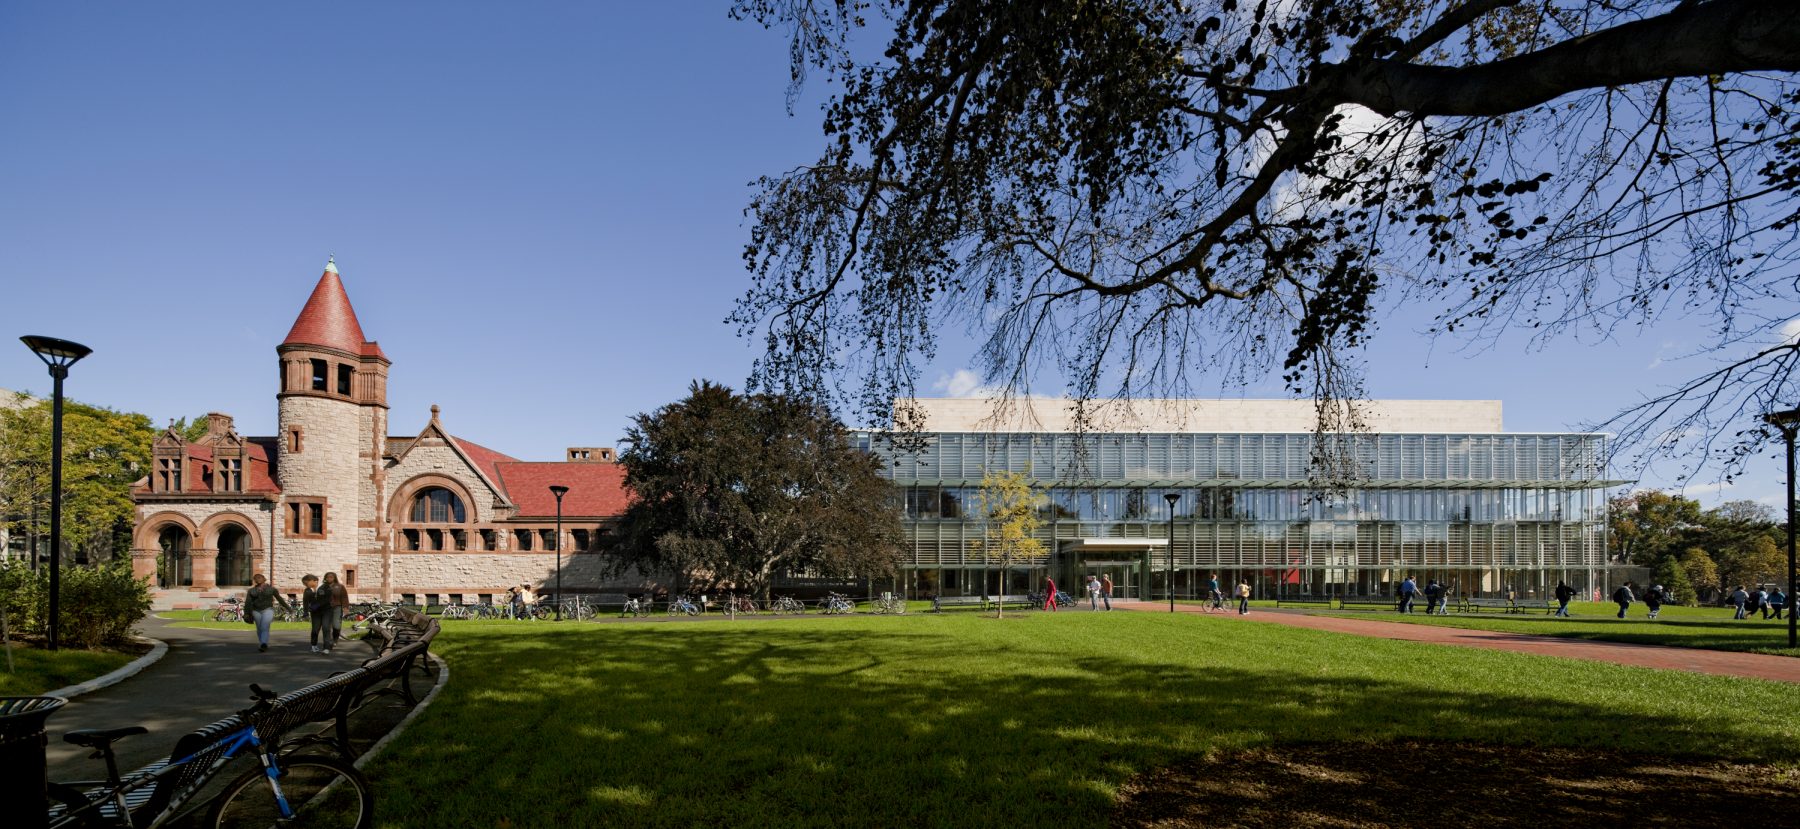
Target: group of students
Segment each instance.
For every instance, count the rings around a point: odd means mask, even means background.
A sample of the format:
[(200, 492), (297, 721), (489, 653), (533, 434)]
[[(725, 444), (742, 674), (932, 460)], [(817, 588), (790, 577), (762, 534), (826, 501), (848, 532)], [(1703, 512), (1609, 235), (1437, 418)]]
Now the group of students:
[[(304, 591), (300, 603), (311, 622), (311, 652), (329, 654), (342, 636), (341, 628), (343, 615), (349, 604), (349, 595), (335, 572), (326, 572), (322, 581), (311, 573), (302, 577)], [(243, 600), (247, 620), (255, 624), (260, 652), (267, 652), (275, 605), (294, 610), (293, 605), (272, 586), (263, 574), (255, 574)]]
[(1401, 583), (1398, 588), (1397, 612), (1402, 613), (1413, 613), (1417, 597), (1422, 593), (1426, 597), (1428, 604), (1427, 615), (1448, 615), (1448, 605), (1452, 592), (1452, 588), (1434, 579), (1429, 580), (1426, 586), (1422, 589), (1417, 585), (1415, 578), (1409, 575)]
[[(1109, 576), (1097, 576), (1091, 573), (1087, 578), (1085, 587), (1090, 603), (1090, 610), (1099, 610), (1101, 601), (1105, 603), (1105, 610), (1112, 610), (1110, 599), (1113, 591), (1113, 583)], [(1208, 583), (1208, 608), (1218, 608), (1222, 606), (1222, 596), (1217, 574), (1211, 574)], [(1046, 578), (1046, 589), (1043, 610), (1055, 612), (1059, 606), (1057, 596), (1059, 591), (1053, 578)], [(1243, 614), (1248, 613), (1248, 605), (1251, 589), (1249, 583), (1240, 583), (1233, 593), (1238, 598), (1238, 613)]]
[(1759, 612), (1763, 619), (1783, 619), (1788, 609), (1789, 597), (1778, 585), (1773, 591), (1766, 591), (1761, 587), (1748, 591), (1742, 586), (1738, 586), (1730, 596), (1730, 602), (1735, 608), (1734, 619), (1745, 619)]

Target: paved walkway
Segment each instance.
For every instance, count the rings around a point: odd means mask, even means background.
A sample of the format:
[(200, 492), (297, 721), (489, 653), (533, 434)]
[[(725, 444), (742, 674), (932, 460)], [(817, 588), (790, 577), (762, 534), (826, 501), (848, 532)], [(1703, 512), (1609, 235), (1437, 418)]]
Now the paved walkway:
[[(1433, 625), (1308, 615), (1303, 612), (1259, 609), (1241, 617), (1230, 611), (1227, 618), (1380, 638), (1500, 650), (1608, 662), (1624, 665), (1800, 683), (1800, 659), (1782, 656), (1666, 646), (1610, 642), (1458, 628)], [(1167, 612), (1167, 604), (1116, 600), (1113, 605), (1129, 610)], [(1177, 612), (1202, 613), (1203, 607), (1195, 605), (1177, 605)]]
[(165, 757), (181, 735), (249, 706), (248, 684), (257, 683), (277, 692), (289, 692), (339, 671), (355, 668), (370, 654), (361, 642), (345, 642), (330, 655), (311, 654), (305, 630), (273, 630), (269, 652), (258, 653), (252, 625), (240, 625), (230, 630), (183, 628), (152, 616), (140, 626), (141, 633), (169, 643), (169, 654), (142, 672), (115, 685), (76, 698), (49, 719), (48, 768), (52, 779), (101, 778), (106, 774), (102, 762), (88, 760), (89, 751), (63, 742), (60, 736), (68, 730), (143, 725), (151, 733), (127, 738), (114, 743), (122, 773)]

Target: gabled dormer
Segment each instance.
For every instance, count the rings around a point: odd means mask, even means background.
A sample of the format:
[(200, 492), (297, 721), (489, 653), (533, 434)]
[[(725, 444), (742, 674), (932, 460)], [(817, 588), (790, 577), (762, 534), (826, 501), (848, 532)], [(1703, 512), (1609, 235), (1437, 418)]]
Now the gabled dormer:
[(172, 423), (153, 443), (152, 473), (150, 477), (151, 491), (155, 493), (178, 493), (184, 491), (189, 471), (187, 443)]
[(235, 431), (232, 419), (227, 415), (216, 413), (208, 413), (209, 429), (206, 441), (211, 447), (213, 458), (213, 467), (211, 476), (211, 490), (216, 493), (239, 493), (245, 491), (245, 483), (248, 479), (248, 458), (245, 449), (245, 442)]

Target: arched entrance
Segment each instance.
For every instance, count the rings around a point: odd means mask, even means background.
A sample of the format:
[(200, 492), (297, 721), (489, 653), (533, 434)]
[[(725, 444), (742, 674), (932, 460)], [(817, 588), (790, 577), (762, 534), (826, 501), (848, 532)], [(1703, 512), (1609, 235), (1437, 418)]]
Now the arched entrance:
[(158, 535), (159, 556), (157, 570), (158, 586), (165, 589), (193, 585), (192, 559), (190, 555), (192, 537), (184, 528), (172, 524), (164, 527)]
[(217, 561), (216, 582), (217, 586), (248, 586), (250, 582), (254, 564), (254, 557), (251, 552), (249, 533), (243, 528), (235, 524), (228, 524), (220, 528), (217, 543)]

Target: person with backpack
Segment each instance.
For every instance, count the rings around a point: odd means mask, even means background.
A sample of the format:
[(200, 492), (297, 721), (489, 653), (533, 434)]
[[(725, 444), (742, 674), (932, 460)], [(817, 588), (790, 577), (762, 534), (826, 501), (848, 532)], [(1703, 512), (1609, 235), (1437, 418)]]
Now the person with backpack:
[(1563, 580), (1560, 580), (1554, 591), (1554, 595), (1559, 605), (1554, 615), (1566, 618), (1570, 616), (1568, 607), (1571, 600), (1576, 595), (1576, 591)]
[(1656, 619), (1666, 598), (1666, 592), (1661, 584), (1654, 584), (1645, 592), (1644, 601), (1648, 610), (1648, 619)]
[(320, 587), (319, 579), (315, 574), (307, 573), (302, 579), (305, 590), (302, 597), (302, 605), (308, 615), (311, 627), (310, 634), (311, 653), (321, 653), (322, 645), (327, 648), (331, 644), (328, 618), (329, 598), (325, 591)]
[(1752, 614), (1761, 611), (1763, 618), (1767, 618), (1767, 592), (1760, 586), (1750, 592), (1748, 612)]
[(1783, 613), (1787, 606), (1789, 598), (1785, 592), (1778, 586), (1768, 597), (1768, 605), (1772, 611), (1772, 618), (1779, 620), (1783, 618)]
[(1413, 612), (1413, 605), (1418, 589), (1413, 577), (1409, 575), (1403, 580), (1398, 589), (1399, 597), (1397, 612), (1404, 614)]
[(1746, 606), (1749, 600), (1749, 595), (1742, 586), (1738, 586), (1730, 596), (1730, 602), (1735, 608), (1735, 613), (1733, 618), (1739, 620), (1746, 618)]
[(1627, 618), (1627, 613), (1630, 606), (1636, 599), (1632, 589), (1633, 581), (1628, 581), (1615, 590), (1612, 597), (1614, 602), (1619, 605), (1618, 618), (1623, 619)]
[(335, 572), (326, 572), (323, 578), (323, 583), (320, 589), (323, 593), (326, 607), (325, 613), (324, 626), (328, 633), (320, 652), (327, 654), (331, 653), (333, 647), (341, 638), (341, 628), (343, 616), (349, 605), (349, 598), (346, 587), (341, 583)]
[(1424, 589), (1428, 604), (1427, 615), (1436, 615), (1443, 600), (1443, 588), (1437, 580), (1431, 578)]
[(247, 590), (243, 602), (246, 621), (250, 621), (255, 625), (259, 646), (259, 652), (267, 652), (274, 612), (275, 604), (292, 609), (288, 603), (260, 572), (252, 577), (252, 586)]

